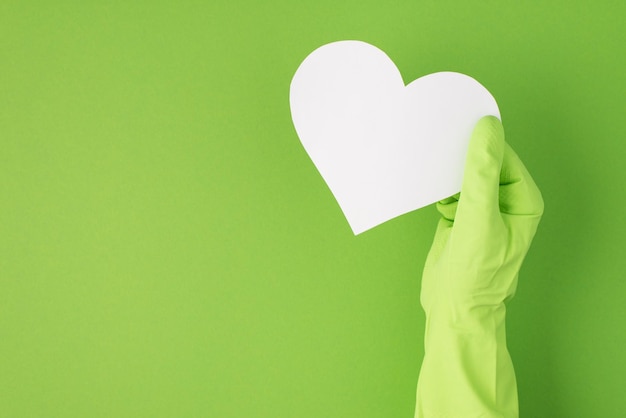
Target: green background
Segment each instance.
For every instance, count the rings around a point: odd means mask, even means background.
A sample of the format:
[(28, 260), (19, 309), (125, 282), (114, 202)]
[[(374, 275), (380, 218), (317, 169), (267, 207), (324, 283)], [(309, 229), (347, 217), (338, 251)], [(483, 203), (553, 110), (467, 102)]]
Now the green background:
[(291, 76), (306, 55), (324, 43), (355, 38), (379, 46), (395, 61), (406, 82), (435, 71), (459, 71), (476, 77), (498, 100), (509, 142), (520, 154), (543, 192), (547, 211), (521, 273), (518, 294), (509, 307), (508, 336), (518, 378), (522, 417), (618, 417), (626, 410), (626, 302), (624, 159), (626, 152), (626, 3), (622, 1), (334, 1), (77, 1), (0, 1), (0, 417), (21, 417), (412, 417), (416, 382), (423, 353), (424, 316), (419, 303), (420, 273), (438, 218), (433, 206), (399, 217), (355, 238), (335, 201), (300, 144), (290, 119), (288, 93)]

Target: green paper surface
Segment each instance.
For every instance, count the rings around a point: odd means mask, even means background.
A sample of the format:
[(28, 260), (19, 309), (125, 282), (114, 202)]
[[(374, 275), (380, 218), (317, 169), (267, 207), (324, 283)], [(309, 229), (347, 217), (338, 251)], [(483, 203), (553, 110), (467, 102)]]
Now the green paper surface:
[(620, 209), (626, 202), (621, 190), (626, 149), (626, 39), (624, 2), (565, 1), (512, 3), (473, 1), (284, 1), (22, 2), (7, 0), (0, 3), (0, 417), (299, 417), (413, 417), (417, 379), (423, 354), (424, 315), (419, 302), (421, 273), (439, 216), (433, 206), (399, 217), (355, 238), (332, 195), (298, 141), (289, 112), (289, 83), (300, 62), (315, 48), (338, 39), (359, 39), (383, 49), (399, 68), (406, 82), (435, 71), (456, 71), (476, 77), (498, 100), (507, 138), (537, 182), (545, 202), (545, 214), (520, 273), (518, 289), (507, 313), (508, 346), (516, 370), (521, 417), (617, 417), (626, 409), (623, 389), (626, 385), (625, 222)]

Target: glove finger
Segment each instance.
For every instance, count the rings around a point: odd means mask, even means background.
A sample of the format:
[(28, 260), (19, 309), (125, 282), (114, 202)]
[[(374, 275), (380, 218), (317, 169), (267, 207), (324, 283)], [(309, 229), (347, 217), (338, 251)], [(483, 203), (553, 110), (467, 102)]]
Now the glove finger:
[(437, 209), (444, 219), (450, 221), (454, 221), (458, 204), (459, 196), (459, 192), (455, 195), (447, 198), (437, 202)]
[(476, 125), (472, 134), (468, 148), (460, 197), (456, 214), (456, 227), (460, 224), (473, 230), (490, 224), (496, 216), (500, 215), (499, 202), (499, 196), (500, 174), (504, 152), (504, 131), (500, 120), (493, 116), (482, 117)]
[(506, 143), (500, 179), (500, 210), (504, 213), (515, 215), (541, 215), (544, 209), (544, 205), (541, 193), (539, 189), (526, 168), (514, 150)]

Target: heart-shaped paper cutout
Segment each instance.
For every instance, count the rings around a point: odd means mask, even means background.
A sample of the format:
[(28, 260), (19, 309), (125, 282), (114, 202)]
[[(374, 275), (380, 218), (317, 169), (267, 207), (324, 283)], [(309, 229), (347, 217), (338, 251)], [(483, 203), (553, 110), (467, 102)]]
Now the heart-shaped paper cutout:
[(452, 72), (433, 73), (420, 78), (405, 86), (399, 70), (385, 53), (372, 45), (359, 41), (341, 41), (325, 45), (312, 52), (300, 65), (291, 82), (290, 99), (292, 119), (301, 142), (337, 200), (354, 233), (358, 234), (397, 216), (430, 204), (460, 191), (468, 143), (475, 123), (482, 117), (488, 115), (500, 116), (496, 101), (486, 88), (469, 76)]

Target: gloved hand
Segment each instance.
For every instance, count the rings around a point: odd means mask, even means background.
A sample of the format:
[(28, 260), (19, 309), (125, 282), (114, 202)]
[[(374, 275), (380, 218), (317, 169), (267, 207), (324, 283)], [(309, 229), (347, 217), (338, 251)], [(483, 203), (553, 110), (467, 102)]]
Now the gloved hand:
[(519, 269), (530, 245), (543, 212), (543, 201), (539, 190), (521, 161), (505, 141), (502, 125), (496, 117), (490, 116), (481, 119), (476, 125), (469, 144), (461, 193), (438, 203), (437, 207), (442, 216), (425, 266), (422, 279), (421, 302), (426, 314), (425, 354), (418, 382), (415, 416), (419, 418), (465, 418), (518, 417), (517, 389), (513, 367), (506, 345), (505, 322), (505, 302), (515, 294)]

